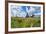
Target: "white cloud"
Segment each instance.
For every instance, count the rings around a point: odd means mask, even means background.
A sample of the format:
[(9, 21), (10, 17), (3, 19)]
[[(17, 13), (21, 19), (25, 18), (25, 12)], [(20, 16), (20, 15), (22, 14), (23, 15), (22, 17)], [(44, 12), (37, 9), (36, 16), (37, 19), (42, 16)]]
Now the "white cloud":
[(32, 13), (36, 10), (32, 7), (30, 7), (29, 11), (27, 7), (26, 6), (26, 10), (29, 16), (32, 16)]
[(26, 11), (29, 12), (35, 11), (36, 10), (32, 7), (30, 7), (29, 11), (27, 7), (26, 6)]
[(26, 17), (26, 12), (22, 11), (23, 12), (20, 12), (16, 15), (19, 17)]
[[(26, 17), (27, 13), (28, 13), (29, 16), (33, 16), (31, 15), (35, 12), (35, 8), (31, 7), (30, 8), (29, 10), (26, 6), (26, 12), (22, 10), (22, 6), (13, 6), (11, 7), (12, 9), (12, 16), (22, 17)], [(33, 14), (36, 15), (40, 15), (40, 13), (36, 13), (38, 14)]]
[(20, 6), (13, 6), (12, 9), (12, 14), (13, 12), (12, 16), (22, 17), (26, 17), (26, 12), (25, 11), (21, 11), (22, 9), (22, 7)]

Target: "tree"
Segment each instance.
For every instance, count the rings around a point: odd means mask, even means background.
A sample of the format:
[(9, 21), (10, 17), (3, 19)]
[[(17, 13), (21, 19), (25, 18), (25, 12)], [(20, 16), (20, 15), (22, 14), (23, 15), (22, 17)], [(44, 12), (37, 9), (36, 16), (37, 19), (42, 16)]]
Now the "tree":
[(26, 17), (30, 17), (29, 16), (27, 12)]
[(26, 6), (26, 14), (27, 12), (26, 17), (29, 17), (28, 12), (28, 8)]

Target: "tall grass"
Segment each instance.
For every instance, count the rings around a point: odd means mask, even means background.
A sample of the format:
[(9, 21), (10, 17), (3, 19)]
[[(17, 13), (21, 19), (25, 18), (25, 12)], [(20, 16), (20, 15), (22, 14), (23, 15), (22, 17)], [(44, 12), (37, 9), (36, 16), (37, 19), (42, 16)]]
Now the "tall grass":
[(40, 23), (41, 25), (40, 21), (40, 17), (35, 17), (31, 18), (33, 17), (25, 18), (21, 18), (15, 17), (11, 17), (11, 28), (22, 28), (33, 27), (40, 27)]

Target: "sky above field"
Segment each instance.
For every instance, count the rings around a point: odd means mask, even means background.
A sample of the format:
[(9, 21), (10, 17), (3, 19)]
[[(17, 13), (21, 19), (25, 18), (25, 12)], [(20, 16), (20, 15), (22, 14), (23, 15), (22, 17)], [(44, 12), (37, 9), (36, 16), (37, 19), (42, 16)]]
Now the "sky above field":
[(18, 6), (14, 5), (16, 6), (12, 5), (11, 6), (11, 15), (13, 16), (24, 17), (27, 15), (27, 12), (29, 16), (32, 16), (32, 14), (36, 15), (40, 15), (41, 13), (41, 7), (39, 6)]

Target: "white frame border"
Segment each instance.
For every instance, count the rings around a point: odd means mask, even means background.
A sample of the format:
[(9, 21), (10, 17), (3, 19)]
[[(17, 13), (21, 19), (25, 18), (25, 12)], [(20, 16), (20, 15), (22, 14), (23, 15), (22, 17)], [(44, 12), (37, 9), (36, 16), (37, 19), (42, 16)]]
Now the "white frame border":
[[(14, 31), (21, 31), (32, 30), (42, 30), (43, 28), (43, 5), (35, 4), (25, 4), (19, 3), (21, 4), (17, 3), (8, 3), (8, 31), (11, 31), (9, 32)], [(41, 27), (37, 27), (25, 28), (11, 28), (11, 14), (10, 5), (14, 5), (25, 6), (41, 6)]]

